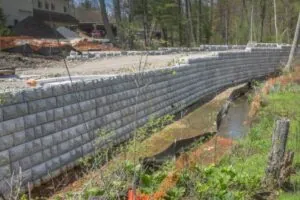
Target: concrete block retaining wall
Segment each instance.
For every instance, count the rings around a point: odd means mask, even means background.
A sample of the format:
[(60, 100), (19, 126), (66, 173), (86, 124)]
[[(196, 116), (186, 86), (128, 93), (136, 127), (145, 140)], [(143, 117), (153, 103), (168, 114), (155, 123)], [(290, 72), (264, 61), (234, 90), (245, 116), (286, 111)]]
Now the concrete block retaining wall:
[(115, 57), (124, 56), (145, 55), (150, 55), (148, 56), (157, 55), (167, 55), (177, 53), (185, 53), (183, 52), (189, 53), (193, 52), (214, 51), (222, 51), (238, 49), (241, 50), (246, 48), (248, 46), (244, 45), (200, 45), (200, 47), (194, 47), (190, 48), (182, 47), (172, 47), (158, 48), (158, 50), (144, 51), (85, 51), (80, 54), (80, 53), (73, 51), (71, 51), (69, 57), (68, 55), (67, 59), (72, 60), (80, 60), (104, 58)]
[[(42, 87), (21, 91), (14, 94), (10, 93), (2, 94), (2, 104), (0, 108), (0, 191), (4, 192), (9, 190), (7, 183), (12, 175), (18, 173), (21, 168), (24, 183), (31, 182), (37, 185), (73, 166), (79, 158), (94, 152), (96, 135), (99, 129), (114, 130), (113, 140), (115, 144), (129, 139), (134, 128), (134, 114), (135, 104), (137, 104), (137, 125), (141, 126), (146, 123), (150, 116), (162, 116), (166, 114), (173, 113), (225, 87), (264, 76), (279, 69), (280, 63), (287, 60), (289, 47), (264, 48), (252, 48), (231, 52), (221, 52), (213, 56), (188, 59), (186, 64), (146, 72), (142, 74), (141, 88), (139, 97), (136, 102), (137, 87), (134, 80), (136, 75), (132, 74), (103, 77), (94, 80), (76, 81), (72, 85), (67, 82), (59, 84), (46, 84)], [(97, 138), (99, 147), (107, 146), (107, 139)]]

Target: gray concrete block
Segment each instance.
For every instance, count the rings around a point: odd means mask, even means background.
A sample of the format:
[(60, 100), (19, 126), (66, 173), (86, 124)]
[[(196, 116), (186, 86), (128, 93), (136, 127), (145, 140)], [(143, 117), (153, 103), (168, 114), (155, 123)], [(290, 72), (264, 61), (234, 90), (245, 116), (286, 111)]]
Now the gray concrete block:
[(63, 95), (69, 92), (70, 92), (68, 85), (62, 84), (57, 84), (59, 85), (55, 85), (53, 88), (53, 95), (56, 96)]
[(22, 172), (22, 179), (23, 183), (27, 183), (31, 181), (32, 179), (32, 170), (30, 169), (27, 170)]
[(11, 165), (11, 172), (15, 174), (18, 174), (21, 169), (22, 171), (21, 167), (19, 163), (19, 161), (14, 161), (16, 162), (12, 162)]
[(63, 140), (62, 136), (63, 132), (58, 132), (56, 133), (55, 133), (51, 136), (53, 136), (53, 143), (56, 144), (57, 144), (63, 141)]
[(28, 112), (27, 108), (27, 104), (25, 103), (20, 103), (22, 104), (17, 104), (9, 106), (4, 107), (2, 108), (3, 116), (3, 120), (8, 120), (16, 118), (27, 114)]
[(18, 146), (17, 145), (25, 143), (34, 139), (34, 132), (33, 134), (30, 132), (28, 132), (32, 134), (28, 134), (27, 136), (26, 131), (19, 131), (21, 132), (17, 132), (12, 134), (13, 136), (14, 146)]
[(3, 110), (3, 109), (0, 105), (0, 122), (4, 121)]
[(69, 152), (66, 153), (60, 156), (60, 159), (61, 165), (65, 165), (72, 161), (71, 153)]
[(24, 116), (24, 124), (25, 128), (28, 128), (33, 127), (37, 125), (37, 118), (36, 116), (38, 115), (34, 114), (30, 114), (32, 115), (28, 115)]
[[(59, 109), (63, 109), (62, 110), (63, 117), (68, 117), (72, 115), (77, 109), (75, 106), (70, 105), (68, 106), (64, 106), (63, 108), (59, 108)], [(60, 114), (59, 115), (60, 117)]]
[(9, 150), (10, 158), (12, 162), (15, 161), (16, 161), (23, 157), (28, 155), (31, 152), (27, 152), (26, 149), (26, 145), (24, 144), (17, 146), (10, 149)]
[(56, 158), (54, 158), (46, 163), (46, 165), (48, 170), (54, 170), (60, 168), (62, 166), (60, 160), (60, 158), (58, 157)]
[(5, 178), (10, 178), (11, 174), (10, 165), (5, 165), (7, 166), (0, 166), (0, 180), (7, 179)]
[(32, 176), (33, 180), (37, 180), (43, 176), (44, 175), (48, 174), (47, 167), (46, 169), (46, 164), (44, 163), (41, 164), (36, 166), (35, 165), (32, 169)]
[(30, 157), (26, 157), (20, 160), (19, 161), (19, 166), (20, 166), (22, 171), (26, 170), (30, 168), (34, 165), (31, 160)]
[(56, 121), (54, 122), (55, 130), (55, 131), (59, 131), (64, 129), (64, 127), (62, 123), (62, 120), (58, 120), (60, 121)]
[(65, 141), (67, 142), (64, 142), (60, 144), (57, 145), (57, 149), (60, 154), (62, 154), (70, 150), (70, 145), (69, 141)]
[[(38, 152), (33, 154), (30, 156), (31, 165), (34, 166), (39, 164), (43, 162), (44, 161), (43, 157), (43, 153), (42, 152)], [(20, 163), (21, 165), (21, 162)]]
[(63, 141), (67, 141), (65, 140), (69, 139), (69, 135), (68, 131), (65, 130), (61, 132), (62, 140)]
[(0, 131), (0, 136), (3, 135), (5, 135), (19, 131), (24, 130), (25, 126), (24, 124), (24, 120), (23, 117), (18, 118), (14, 119), (13, 119), (6, 121), (0, 123), (0, 127), (1, 133)]
[(82, 151), (84, 155), (85, 155), (93, 151), (93, 147), (92, 142), (90, 142), (88, 143), (83, 145), (82, 147)]
[(11, 148), (13, 145), (14, 144), (13, 137), (12, 135), (8, 135), (0, 137), (0, 151), (1, 151)]
[(3, 166), (9, 164), (10, 160), (9, 159), (9, 151), (7, 150), (5, 151), (1, 151), (0, 154), (0, 166)]
[(43, 149), (43, 145), (42, 144), (41, 139), (37, 139), (31, 142), (29, 142), (25, 144), (26, 148), (26, 151), (29, 152), (37, 152), (42, 150)]
[(54, 121), (55, 119), (54, 118), (55, 114), (54, 116), (54, 110), (47, 110), (46, 113), (46, 117), (48, 122)]
[(40, 126), (38, 126), (34, 128), (34, 130), (35, 138), (39, 138), (43, 136), (44, 136), (42, 129), (42, 127)]
[(52, 109), (57, 107), (57, 105), (56, 98), (54, 97), (49, 98), (45, 99), (47, 107), (47, 109)]
[(59, 146), (55, 145), (51, 147), (51, 152), (52, 156), (58, 155), (58, 147)]
[(74, 145), (74, 147), (78, 147), (83, 143), (82, 138), (80, 135), (79, 137), (77, 137), (73, 139)]
[(43, 124), (47, 122), (47, 114), (45, 110), (44, 112), (40, 112), (36, 114), (36, 121), (38, 125), (41, 124)]
[(45, 99), (41, 99), (39, 100), (28, 102), (29, 109), (29, 113), (31, 114), (47, 110), (47, 103)]
[(54, 143), (53, 139), (53, 135), (47, 135), (49, 136), (42, 137), (41, 140), (43, 148), (43, 149), (51, 147)]
[(55, 120), (58, 120), (63, 118), (64, 116), (64, 108), (66, 107), (62, 107), (60, 108), (56, 108), (54, 111)]
[(43, 153), (43, 160), (45, 161), (49, 160), (53, 157), (51, 151), (50, 147), (49, 149), (47, 149), (43, 150), (42, 155)]
[(42, 125), (42, 129), (43, 135), (48, 135), (54, 133), (56, 130), (55, 123), (53, 122), (45, 124)]

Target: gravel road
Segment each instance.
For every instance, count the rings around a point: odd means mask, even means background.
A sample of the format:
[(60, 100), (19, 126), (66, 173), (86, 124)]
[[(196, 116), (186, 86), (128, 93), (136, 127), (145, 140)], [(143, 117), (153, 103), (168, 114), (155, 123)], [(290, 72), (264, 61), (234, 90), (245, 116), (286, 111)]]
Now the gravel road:
[[(33, 78), (34, 79), (42, 79), (56, 77), (67, 76), (67, 71), (64, 64), (64, 60), (51, 60), (43, 58), (33, 58), (21, 57), (21, 59), (19, 55), (17, 59), (14, 57), (5, 64), (10, 65), (16, 68), (16, 74), (18, 78), (0, 78), (0, 92), (11, 91), (17, 90), (28, 87), (25, 83), (27, 79)], [(131, 72), (139, 65), (142, 56), (126, 56), (122, 57), (115, 57), (99, 59), (95, 60), (83, 61), (66, 61), (72, 76), (79, 75), (87, 75), (110, 74), (126, 73)], [(146, 61), (146, 69), (152, 69), (156, 68), (169, 66), (173, 65), (175, 60), (179, 59), (181, 57), (187, 56), (187, 54), (174, 54), (170, 55), (164, 55), (148, 56)], [(144, 55), (142, 63), (145, 63), (146, 58)], [(199, 55), (205, 53), (193, 53), (193, 55)]]

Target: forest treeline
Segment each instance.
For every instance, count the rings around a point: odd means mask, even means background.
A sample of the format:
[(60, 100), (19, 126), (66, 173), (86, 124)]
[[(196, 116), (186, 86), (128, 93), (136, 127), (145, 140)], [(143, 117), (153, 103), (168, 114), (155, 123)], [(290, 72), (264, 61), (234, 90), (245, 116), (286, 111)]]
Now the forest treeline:
[[(245, 44), (250, 41), (263, 42), (275, 42), (290, 43), (292, 42), (295, 29), (300, 8), (300, 0), (113, 0), (109, 1), (101, 0), (81, 0), (80, 6), (91, 7), (96, 7), (100, 9), (107, 29), (110, 28), (108, 24), (113, 23), (117, 26), (118, 32), (117, 41), (123, 45), (134, 46), (138, 35), (144, 46), (149, 47), (153, 45), (158, 33), (161, 38), (162, 45), (167, 46), (197, 46), (201, 44)], [(113, 34), (108, 30), (108, 37), (113, 40), (116, 40)]]

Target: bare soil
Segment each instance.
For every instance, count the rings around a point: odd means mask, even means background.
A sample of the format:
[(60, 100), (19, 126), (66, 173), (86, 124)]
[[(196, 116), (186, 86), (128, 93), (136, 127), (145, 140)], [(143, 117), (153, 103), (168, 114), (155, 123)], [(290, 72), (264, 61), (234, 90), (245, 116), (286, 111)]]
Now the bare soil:
[[(51, 56), (53, 57), (31, 54), (33, 55), (24, 56), (21, 54), (16, 54), (0, 52), (0, 69), (16, 69), (16, 78), (0, 78), (0, 92), (13, 91), (29, 87), (24, 83), (29, 79), (36, 79), (36, 80), (48, 78), (66, 76), (68, 75), (63, 58), (59, 56)], [(139, 64), (142, 56), (124, 56), (122, 57), (117, 57), (76, 61), (65, 61), (68, 67), (72, 76), (77, 75), (89, 75), (112, 74), (116, 74), (133, 72)], [(171, 55), (161, 55), (144, 57), (142, 63), (146, 63), (146, 69), (152, 69), (174, 65), (174, 60), (187, 54), (173, 54)]]

